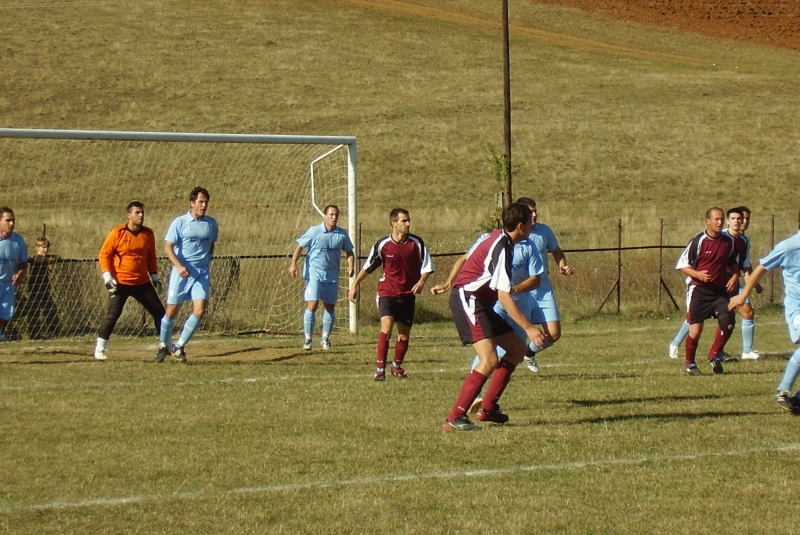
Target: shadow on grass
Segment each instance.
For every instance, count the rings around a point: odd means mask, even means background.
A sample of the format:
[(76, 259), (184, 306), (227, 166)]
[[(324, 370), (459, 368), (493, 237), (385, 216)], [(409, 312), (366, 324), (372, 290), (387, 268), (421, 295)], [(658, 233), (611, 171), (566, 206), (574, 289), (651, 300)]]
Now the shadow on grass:
[(661, 421), (676, 420), (695, 420), (713, 418), (751, 416), (776, 414), (772, 412), (742, 411), (722, 412), (715, 411), (703, 413), (671, 413), (643, 414), (625, 415), (606, 417), (600, 417), (577, 420), (570, 422), (575, 425), (588, 424), (600, 424), (638, 420), (657, 420)]
[(690, 396), (670, 396), (644, 397), (608, 400), (568, 400), (569, 403), (583, 407), (594, 407), (610, 405), (618, 405), (631, 403), (650, 402), (671, 402), (682, 401), (699, 400), (718, 399), (724, 397), (719, 395), (694, 395)]

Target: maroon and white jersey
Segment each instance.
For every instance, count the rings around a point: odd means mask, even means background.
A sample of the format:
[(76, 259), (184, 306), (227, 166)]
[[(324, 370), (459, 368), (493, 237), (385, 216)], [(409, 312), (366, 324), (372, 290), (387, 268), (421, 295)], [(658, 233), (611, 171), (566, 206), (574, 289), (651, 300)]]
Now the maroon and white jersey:
[(690, 267), (698, 271), (706, 271), (710, 278), (707, 283), (691, 277), (688, 283), (691, 286), (701, 286), (713, 289), (724, 290), (730, 277), (729, 266), (733, 265), (734, 269), (738, 269), (738, 255), (737, 246), (734, 238), (722, 231), (717, 238), (713, 238), (704, 231), (693, 238), (681, 255), (676, 266), (678, 270), (686, 267)]
[(498, 301), (498, 290), (510, 292), (514, 245), (512, 240), (504, 230), (498, 229), (487, 235), (481, 237), (471, 249), (465, 262), (457, 275), (453, 284), (454, 288), (462, 287), (466, 291), (470, 293), (487, 305), (492, 305)]
[(728, 229), (724, 229), (722, 232), (732, 237), (735, 241), (737, 250), (739, 267), (740, 271), (744, 271), (746, 269), (751, 267), (750, 263), (749, 244), (749, 240), (744, 236), (746, 235), (740, 233), (737, 237), (730, 234)]
[(372, 247), (363, 266), (364, 271), (371, 273), (383, 265), (383, 274), (378, 283), (377, 292), (380, 297), (399, 297), (411, 295), (413, 288), (419, 281), (423, 273), (433, 273), (435, 269), (429, 252), (422, 239), (414, 234), (409, 234), (405, 242), (399, 243), (393, 240), (391, 235), (378, 239)]

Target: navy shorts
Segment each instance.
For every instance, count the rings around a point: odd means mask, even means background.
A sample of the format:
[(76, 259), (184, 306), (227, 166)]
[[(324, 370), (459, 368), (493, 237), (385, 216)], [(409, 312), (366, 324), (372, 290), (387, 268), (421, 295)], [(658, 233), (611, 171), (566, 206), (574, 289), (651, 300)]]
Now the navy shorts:
[(409, 327), (413, 325), (415, 310), (415, 304), (416, 294), (399, 297), (388, 297), (376, 296), (376, 302), (380, 318), (388, 316), (393, 317), (395, 322), (402, 324)]
[(730, 295), (726, 290), (717, 290), (695, 285), (689, 288), (688, 321), (689, 324), (701, 323), (710, 318), (716, 318), (727, 315)]

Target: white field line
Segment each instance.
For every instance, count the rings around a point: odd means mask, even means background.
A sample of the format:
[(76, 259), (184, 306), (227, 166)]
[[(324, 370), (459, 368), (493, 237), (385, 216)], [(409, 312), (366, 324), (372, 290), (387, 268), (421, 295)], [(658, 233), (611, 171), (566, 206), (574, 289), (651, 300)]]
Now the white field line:
[(98, 498), (76, 501), (58, 501), (38, 504), (0, 505), (0, 513), (9, 513), (25, 511), (44, 511), (102, 506), (116, 506), (154, 501), (200, 499), (248, 494), (268, 494), (320, 489), (334, 487), (410, 482), (426, 480), (484, 477), (540, 471), (553, 471), (578, 470), (597, 467), (634, 465), (648, 463), (664, 463), (699, 460), (717, 457), (741, 457), (766, 453), (778, 453), (795, 452), (800, 450), (800, 443), (778, 444), (771, 447), (740, 450), (700, 452), (692, 454), (643, 456), (634, 458), (617, 458), (549, 464), (518, 466), (461, 471), (440, 471), (423, 474), (407, 474), (318, 481), (214, 490), (202, 490), (168, 494), (150, 494), (111, 498)]

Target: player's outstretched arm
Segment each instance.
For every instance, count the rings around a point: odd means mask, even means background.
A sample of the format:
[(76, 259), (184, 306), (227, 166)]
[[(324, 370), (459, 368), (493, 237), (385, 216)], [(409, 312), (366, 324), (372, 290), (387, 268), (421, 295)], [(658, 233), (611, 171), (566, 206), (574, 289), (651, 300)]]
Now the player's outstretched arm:
[(451, 289), (453, 282), (458, 274), (458, 273), (466, 260), (468, 254), (465, 254), (457, 259), (452, 268), (445, 283), (437, 285), (431, 288), (431, 293), (434, 295), (438, 295)]
[(735, 310), (743, 305), (755, 287), (759, 285), (758, 282), (763, 273), (767, 271), (763, 265), (758, 265), (753, 271), (751, 275), (747, 277), (747, 281), (744, 287), (739, 294), (730, 299), (728, 307), (729, 310)]

